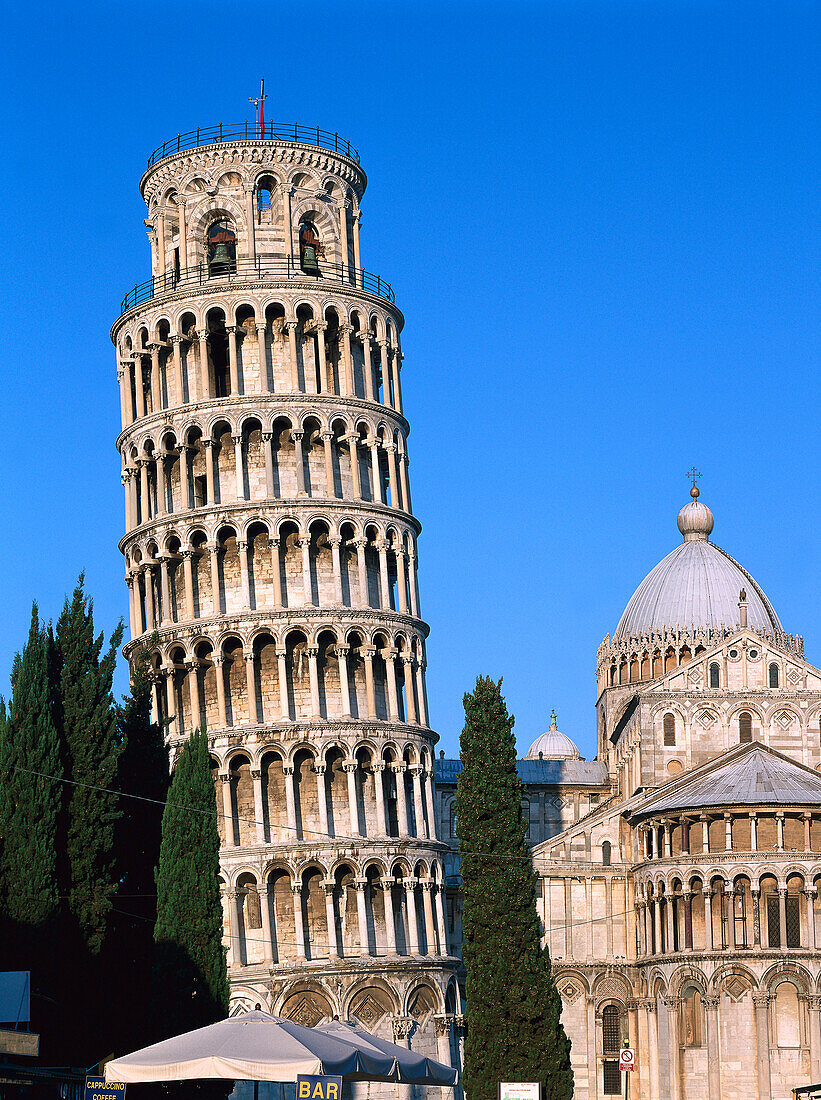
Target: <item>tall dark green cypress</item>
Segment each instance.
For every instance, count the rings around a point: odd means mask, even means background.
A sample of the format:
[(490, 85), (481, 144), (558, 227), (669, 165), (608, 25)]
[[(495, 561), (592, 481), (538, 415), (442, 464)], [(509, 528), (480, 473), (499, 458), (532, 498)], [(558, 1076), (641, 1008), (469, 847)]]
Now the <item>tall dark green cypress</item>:
[(84, 592), (84, 579), (81, 574), (70, 601), (66, 600), (55, 627), (52, 677), (54, 681), (55, 717), (60, 737), (65, 778), (72, 782), (65, 787), (65, 854), (63, 876), (66, 908), (77, 928), (83, 948), (93, 957), (99, 955), (105, 938), (116, 882), (113, 849), (115, 824), (120, 811), (116, 797), (93, 788), (114, 788), (120, 747), (112, 683), (124, 627), (119, 623), (103, 653), (104, 634), (95, 635), (92, 603)]
[(464, 1088), (471, 1100), (495, 1100), (498, 1081), (542, 1082), (544, 1100), (570, 1100), (573, 1090), (569, 1042), (560, 1020), (561, 1002), (552, 977), (549, 953), (541, 945), (541, 929), (536, 907), (536, 878), (526, 840), (527, 826), (522, 811), (523, 785), (517, 772), (513, 716), (509, 717), (499, 682), (479, 676), (473, 693), (464, 696), (465, 722), (459, 749), (463, 768), (458, 780), (456, 802), (464, 897), (463, 924), (466, 977), (466, 1022)]
[(50, 660), (48, 634), (39, 621), (38, 608), (34, 603), (27, 644), (15, 657), (12, 673), (12, 695), (0, 736), (0, 903), (5, 926), (3, 948), (6, 966), (32, 970), (32, 989), (50, 989), (51, 968), (56, 952), (54, 928), (59, 909), (57, 870), (57, 827), (62, 795), (60, 779), (62, 775), (58, 735), (53, 718), (49, 671)]
[(119, 707), (118, 720), (122, 749), (118, 762), (117, 788), (122, 794), (119, 819), (116, 824), (115, 845), (119, 886), (113, 918), (114, 930), (108, 961), (108, 970), (129, 994), (114, 1006), (112, 1047), (120, 1052), (146, 1044), (156, 1037), (151, 1022), (151, 981), (154, 952), (153, 934), (157, 916), (155, 873), (159, 859), (162, 830), (163, 805), (168, 794), (169, 776), (168, 753), (161, 726), (151, 722), (151, 672), (148, 660), (148, 647), (143, 646), (131, 655), (131, 689)]
[(158, 1035), (167, 1036), (214, 1022), (227, 1016), (229, 996), (225, 951), (222, 944), (223, 920), (219, 889), (219, 839), (207, 741), (205, 733), (196, 730), (185, 745), (174, 770), (162, 822), (162, 840), (156, 877), (157, 907), (153, 988)]

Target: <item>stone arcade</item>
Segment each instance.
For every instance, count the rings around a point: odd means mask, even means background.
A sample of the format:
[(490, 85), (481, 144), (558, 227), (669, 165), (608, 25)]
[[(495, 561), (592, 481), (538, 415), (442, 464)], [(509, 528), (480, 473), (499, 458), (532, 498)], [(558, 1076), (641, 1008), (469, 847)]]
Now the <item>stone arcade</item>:
[(233, 1013), (259, 1006), (310, 1024), (337, 1014), (443, 1060), (458, 1059), (459, 991), (445, 929), (443, 845), (435, 834), (432, 755), (436, 737), (428, 726), (424, 679), (426, 626), (420, 617), (416, 574), (418, 523), (411, 512), (406, 421), (402, 413), (400, 333), (403, 321), (389, 284), (360, 268), (359, 207), (367, 182), (356, 151), (336, 135), (313, 129), (268, 127), (264, 138), (220, 127), (176, 140), (153, 153), (140, 185), (147, 207), (153, 278), (127, 295), (111, 334), (117, 350), (123, 428), (119, 440), (126, 500), (126, 533), (122, 541), (130, 599), (130, 656), (141, 641), (150, 640), (157, 714), (167, 721), (172, 754), (199, 724), (208, 728), (220, 816), (222, 880)]

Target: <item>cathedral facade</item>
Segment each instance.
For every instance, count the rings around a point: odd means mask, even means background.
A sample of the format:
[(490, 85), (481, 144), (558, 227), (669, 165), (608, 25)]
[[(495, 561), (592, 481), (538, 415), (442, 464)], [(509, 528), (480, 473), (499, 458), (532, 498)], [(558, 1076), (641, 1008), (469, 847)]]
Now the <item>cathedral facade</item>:
[[(714, 518), (695, 490), (677, 518), (682, 541), (638, 586), (612, 637), (605, 638), (597, 654), (597, 759), (583, 762), (574, 744), (552, 725), (520, 762), (545, 936), (563, 1003), (563, 1022), (571, 1041), (576, 1098), (598, 1100), (625, 1092), (627, 1074), (619, 1072), (619, 1050), (627, 1043), (635, 1051), (636, 1069), (630, 1074), (629, 1095), (650, 1100), (788, 1100), (794, 1088), (821, 1081), (821, 773), (821, 671), (804, 660), (803, 639), (787, 634), (763, 591), (745, 569), (710, 540)], [(459, 761), (438, 761), (439, 830), (453, 845), (447, 864), (458, 915), (458, 859), (451, 816)]]
[(310, 1025), (337, 1015), (447, 1062), (456, 1057), (460, 1006), (456, 970), (445, 929), (445, 844), (436, 837), (432, 758), (436, 736), (429, 727), (425, 687), (427, 626), (421, 618), (417, 576), (418, 522), (412, 511), (408, 466), (408, 423), (402, 410), (402, 318), (389, 283), (361, 267), (359, 227), (366, 180), (356, 149), (338, 135), (313, 128), (271, 125), (209, 128), (178, 137), (153, 152), (139, 186), (146, 205), (152, 276), (126, 295), (111, 335), (117, 350), (122, 426), (119, 438), (127, 526), (121, 542), (130, 600), (129, 660), (146, 654), (154, 675), (154, 714), (165, 726), (173, 760), (193, 728), (208, 730), (221, 841), (221, 878), (232, 1013), (260, 1007)]

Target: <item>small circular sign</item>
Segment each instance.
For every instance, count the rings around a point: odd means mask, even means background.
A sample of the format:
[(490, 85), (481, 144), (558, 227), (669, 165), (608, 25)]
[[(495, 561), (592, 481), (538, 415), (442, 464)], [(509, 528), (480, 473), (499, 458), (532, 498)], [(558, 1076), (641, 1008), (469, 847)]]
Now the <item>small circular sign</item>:
[(629, 1048), (625, 1048), (620, 1051), (620, 1068), (624, 1070), (633, 1069), (634, 1063), (634, 1051)]

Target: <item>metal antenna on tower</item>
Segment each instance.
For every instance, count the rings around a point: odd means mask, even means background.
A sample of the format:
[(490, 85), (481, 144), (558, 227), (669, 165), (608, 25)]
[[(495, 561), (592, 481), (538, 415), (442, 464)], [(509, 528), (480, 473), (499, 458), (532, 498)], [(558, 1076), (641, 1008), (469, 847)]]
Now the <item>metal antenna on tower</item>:
[(264, 118), (264, 100), (268, 97), (264, 92), (264, 78), (261, 78), (260, 92), (258, 97), (249, 97), (249, 102), (254, 105), (257, 115), (257, 122), (259, 135), (260, 139), (264, 137), (264, 129), (265, 125)]

